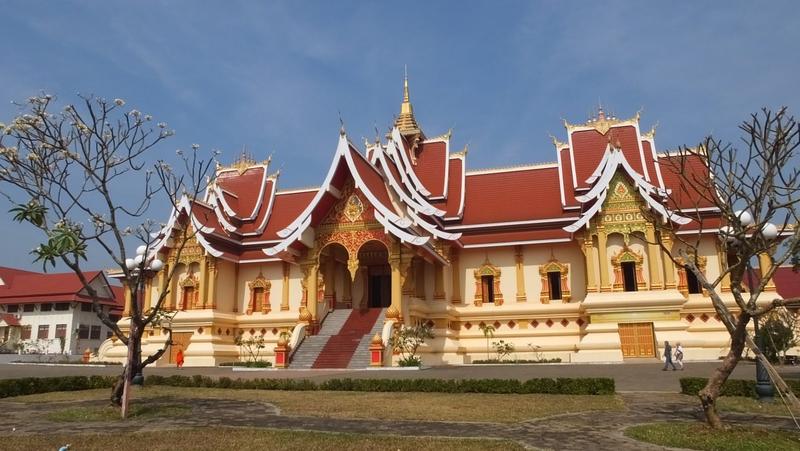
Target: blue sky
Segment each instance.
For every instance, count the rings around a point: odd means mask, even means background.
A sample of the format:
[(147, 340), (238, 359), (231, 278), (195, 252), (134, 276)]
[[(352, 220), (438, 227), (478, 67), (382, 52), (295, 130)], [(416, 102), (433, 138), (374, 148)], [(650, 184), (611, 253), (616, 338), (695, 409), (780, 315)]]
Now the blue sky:
[[(0, 122), (8, 122), (16, 110), (8, 101), (23, 99), (42, 90), (72, 101), (76, 92), (126, 99), (129, 105), (169, 123), (178, 134), (152, 155), (168, 154), (195, 143), (222, 150), (222, 162), (229, 162), (245, 146), (259, 159), (273, 153), (273, 166), (282, 168), (282, 188), (319, 184), (336, 145), (340, 114), (353, 141), (387, 130), (399, 108), (403, 68), (407, 64), (415, 113), (422, 128), (431, 136), (453, 129), (453, 148), (469, 144), (468, 167), (477, 168), (556, 160), (548, 134), (565, 139), (562, 118), (579, 123), (602, 102), (608, 111), (627, 118), (642, 108), (642, 127), (658, 124), (656, 144), (660, 151), (696, 143), (709, 132), (732, 141), (738, 139), (737, 124), (761, 107), (787, 105), (797, 113), (800, 28), (797, 2), (544, 2), (510, 1), (487, 2), (439, 1), (369, 2), (103, 1), (4, 1), (0, 40), (3, 44), (4, 66), (0, 74)], [(0, 216), (0, 228), (5, 231), (0, 265), (33, 268), (28, 253), (40, 237)], [(162, 221), (168, 211), (154, 208), (151, 216)], [(109, 261), (99, 258), (96, 266), (107, 266)]]

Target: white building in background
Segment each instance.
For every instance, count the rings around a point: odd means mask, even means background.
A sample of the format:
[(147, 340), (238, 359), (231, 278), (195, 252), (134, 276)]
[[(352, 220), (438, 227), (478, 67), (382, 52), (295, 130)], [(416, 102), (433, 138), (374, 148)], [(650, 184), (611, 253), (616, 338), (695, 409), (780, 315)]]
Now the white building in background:
[[(104, 340), (111, 337), (113, 331), (101, 322), (92, 308), (92, 302), (78, 277), (72, 273), (45, 274), (4, 267), (0, 267), (0, 349), (37, 354), (80, 354), (87, 348), (95, 351)], [(111, 285), (101, 270), (85, 273), (92, 285), (104, 298), (100, 305), (115, 320), (120, 317), (123, 297), (121, 287)]]

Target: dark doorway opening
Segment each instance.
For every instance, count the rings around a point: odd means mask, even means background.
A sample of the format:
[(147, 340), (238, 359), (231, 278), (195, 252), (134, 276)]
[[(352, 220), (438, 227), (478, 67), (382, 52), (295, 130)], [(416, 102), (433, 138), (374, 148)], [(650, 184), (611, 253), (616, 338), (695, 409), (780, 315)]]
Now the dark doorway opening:
[(369, 283), (368, 304), (369, 308), (386, 308), (390, 306), (391, 302), (391, 274), (370, 274), (368, 285)]
[(702, 293), (702, 289), (698, 280), (694, 273), (687, 267), (685, 267), (686, 276), (688, 293), (693, 294), (698, 294)]
[(624, 291), (638, 291), (636, 276), (636, 262), (621, 262), (624, 284)]
[(555, 300), (562, 299), (561, 282), (561, 272), (548, 272), (549, 290), (551, 300)]

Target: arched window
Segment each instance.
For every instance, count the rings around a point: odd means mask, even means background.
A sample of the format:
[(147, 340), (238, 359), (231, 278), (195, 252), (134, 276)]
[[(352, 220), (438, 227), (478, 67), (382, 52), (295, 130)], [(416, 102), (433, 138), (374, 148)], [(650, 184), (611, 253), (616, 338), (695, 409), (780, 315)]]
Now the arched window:
[(500, 288), (500, 277), (501, 273), (500, 269), (493, 265), (487, 258), (481, 267), (474, 271), (475, 283), (475, 293), (474, 306), (480, 306), (484, 303), (493, 303), (496, 305), (503, 305), (503, 297)]
[(265, 314), (271, 311), (271, 307), (269, 299), (270, 290), (271, 286), (271, 282), (265, 279), (260, 272), (256, 279), (249, 283), (250, 294), (250, 298), (246, 312), (248, 315), (254, 312), (260, 312)]
[[(684, 297), (688, 297), (689, 294), (702, 294), (706, 295), (703, 290), (696, 275), (688, 268), (686, 260), (682, 258), (677, 258), (678, 266), (678, 290)], [(702, 256), (696, 257), (690, 254), (688, 258), (694, 262), (701, 273), (705, 273), (707, 262), (707, 258)]]
[(198, 298), (198, 281), (194, 274), (195, 273), (189, 273), (185, 279), (180, 283), (181, 289), (180, 304), (178, 307), (179, 310), (195, 309)]
[(646, 283), (643, 276), (643, 256), (634, 251), (626, 246), (612, 259), (612, 264), (614, 271), (615, 278), (613, 286), (613, 291), (636, 291), (646, 288)]
[(553, 257), (550, 261), (543, 265), (539, 268), (542, 290), (541, 288), (540, 301), (543, 303), (548, 303), (552, 300), (561, 300), (564, 302), (569, 302), (571, 298), (571, 293), (568, 281), (568, 275), (569, 269), (567, 265), (559, 262)]

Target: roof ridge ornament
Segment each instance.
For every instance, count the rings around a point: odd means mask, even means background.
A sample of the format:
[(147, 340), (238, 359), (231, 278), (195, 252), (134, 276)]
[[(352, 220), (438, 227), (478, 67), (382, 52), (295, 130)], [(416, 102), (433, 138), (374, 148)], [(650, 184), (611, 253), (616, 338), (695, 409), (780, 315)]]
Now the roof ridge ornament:
[(590, 117), (584, 124), (571, 124), (565, 118), (563, 121), (565, 128), (570, 135), (573, 131), (578, 131), (594, 129), (602, 135), (606, 135), (611, 128), (628, 125), (637, 125), (640, 119), (641, 109), (636, 112), (634, 116), (628, 119), (620, 119), (613, 115), (606, 115), (602, 106), (599, 106), (597, 117)]

